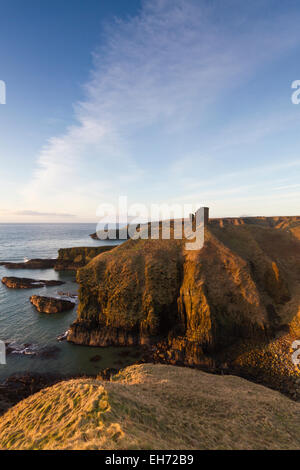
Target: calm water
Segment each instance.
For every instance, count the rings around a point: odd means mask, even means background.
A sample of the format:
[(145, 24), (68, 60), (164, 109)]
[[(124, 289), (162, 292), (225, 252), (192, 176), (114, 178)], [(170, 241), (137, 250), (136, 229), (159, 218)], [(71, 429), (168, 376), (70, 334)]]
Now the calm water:
[[(58, 347), (59, 351), (54, 358), (40, 358), (36, 356), (7, 355), (7, 365), (0, 365), (0, 380), (14, 373), (35, 372), (54, 372), (66, 374), (93, 374), (103, 367), (113, 367), (120, 364), (121, 353), (125, 349), (113, 348), (93, 348), (74, 345), (65, 341), (57, 342), (56, 337), (65, 332), (76, 317), (76, 307), (71, 311), (58, 314), (47, 315), (38, 313), (29, 301), (29, 297), (33, 294), (53, 295), (60, 291), (76, 293), (75, 274), (68, 272), (56, 272), (52, 270), (8, 270), (0, 265), (0, 279), (4, 276), (15, 276), (39, 279), (58, 279), (67, 283), (61, 286), (21, 290), (8, 289), (0, 282), (0, 339), (22, 343), (30, 343), (42, 347)], [(106, 243), (93, 240), (88, 236), (95, 231), (95, 224), (0, 224), (0, 261), (22, 261), (26, 258), (55, 258), (59, 248), (63, 248), (79, 246), (98, 246)], [(89, 360), (96, 355), (100, 355), (102, 359), (96, 363)]]

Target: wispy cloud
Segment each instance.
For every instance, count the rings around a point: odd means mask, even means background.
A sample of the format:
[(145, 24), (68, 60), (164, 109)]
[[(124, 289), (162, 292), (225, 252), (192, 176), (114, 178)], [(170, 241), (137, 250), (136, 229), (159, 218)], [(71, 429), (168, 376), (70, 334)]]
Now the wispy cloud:
[(43, 212), (28, 210), (22, 210), (24, 211), (19, 211), (13, 212), (13, 215), (27, 216), (46, 217), (61, 217), (66, 218), (64, 217), (71, 218), (76, 216), (74, 214), (62, 213)]
[[(183, 146), (187, 146), (189, 169), (193, 163), (193, 148), (199, 149), (199, 139), (198, 128), (205, 123), (207, 113), (217, 106), (218, 99), (231, 91), (263, 64), (295, 45), (299, 39), (292, 26), (297, 24), (297, 18), (278, 18), (262, 21), (253, 28), (245, 28), (237, 40), (230, 24), (226, 25), (216, 21), (215, 13), (217, 9), (195, 0), (152, 0), (143, 2), (143, 8), (138, 16), (125, 21), (117, 20), (112, 24), (106, 26), (103, 45), (94, 53), (94, 67), (89, 80), (85, 85), (86, 99), (75, 106), (76, 125), (69, 127), (63, 135), (54, 137), (47, 143), (38, 156), (36, 169), (31, 180), (22, 191), (25, 206), (31, 207), (39, 200), (46, 214), (57, 207), (80, 214), (94, 214), (99, 203), (110, 201), (119, 194), (127, 194), (136, 199), (147, 198), (153, 189), (146, 190), (153, 182), (161, 192), (154, 196), (165, 198), (165, 187), (169, 182), (170, 172), (173, 178), (173, 187), (180, 187), (181, 152)], [(239, 129), (238, 142), (247, 144), (252, 139), (256, 139), (269, 130)], [(227, 130), (217, 146), (213, 144), (214, 150), (230, 145), (233, 133)], [(209, 153), (204, 153), (202, 159), (212, 159)], [(284, 31), (283, 24), (286, 30), (278, 37), (278, 29)]]

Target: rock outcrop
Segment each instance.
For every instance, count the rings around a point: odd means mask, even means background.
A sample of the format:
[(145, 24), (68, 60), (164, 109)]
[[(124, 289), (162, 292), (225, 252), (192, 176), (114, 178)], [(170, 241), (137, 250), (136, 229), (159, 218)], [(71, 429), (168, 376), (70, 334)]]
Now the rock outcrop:
[[(77, 279), (80, 284), (78, 318), (69, 331), (68, 340), (76, 343), (97, 346), (147, 344), (154, 345), (155, 350), (160, 343), (160, 361), (214, 368), (236, 366), (239, 371), (244, 368), (247, 375), (251, 366), (245, 366), (244, 354), (253, 348), (263, 348), (277, 336), (290, 335), (291, 340), (300, 334), (300, 217), (280, 217), (276, 218), (212, 219), (207, 228), (203, 250), (185, 251), (186, 240), (129, 240), (112, 251), (98, 256), (84, 268), (78, 271)], [(254, 375), (257, 366), (253, 365)]]
[(64, 300), (59, 298), (34, 295), (30, 297), (30, 301), (36, 308), (40, 313), (48, 313), (46, 314), (58, 313), (70, 310), (74, 308), (76, 304), (68, 300)]
[(112, 250), (116, 245), (104, 245), (106, 246), (90, 247), (81, 247), (65, 248), (58, 250), (58, 259), (33, 259), (23, 262), (5, 262), (7, 261), (0, 262), (0, 266), (4, 266), (8, 269), (55, 269), (56, 271), (71, 270), (75, 271), (89, 263), (93, 258), (104, 252)]
[(5, 267), (9, 269), (53, 269), (57, 260), (55, 259), (32, 259), (24, 262), (1, 262), (0, 265)]
[(92, 259), (102, 253), (112, 250), (116, 246), (112, 245), (106, 245), (108, 246), (92, 247), (80, 247), (68, 248), (60, 249), (58, 253), (58, 257), (53, 268), (57, 271), (70, 270), (76, 270), (84, 266), (89, 263)]
[(38, 280), (29, 278), (7, 277), (3, 277), (2, 279), (2, 283), (7, 287), (13, 289), (27, 289), (38, 288), (46, 286), (59, 286), (65, 283), (63, 281), (51, 280)]

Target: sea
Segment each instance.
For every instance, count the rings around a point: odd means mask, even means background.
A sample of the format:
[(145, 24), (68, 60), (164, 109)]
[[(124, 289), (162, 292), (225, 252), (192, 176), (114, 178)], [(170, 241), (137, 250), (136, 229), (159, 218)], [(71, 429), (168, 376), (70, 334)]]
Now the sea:
[[(44, 270), (9, 270), (0, 265), (0, 279), (5, 276), (25, 277), (46, 280), (62, 280), (66, 284), (56, 287), (46, 287), (31, 289), (9, 289), (0, 282), (0, 340), (15, 344), (17, 349), (22, 351), (24, 345), (28, 347), (29, 354), (11, 353), (6, 355), (6, 364), (0, 364), (0, 382), (14, 374), (37, 373), (62, 374), (66, 376), (89, 375), (95, 375), (101, 369), (109, 367), (118, 367), (131, 362), (130, 355), (131, 351), (123, 348), (99, 348), (77, 345), (64, 341), (58, 342), (57, 337), (65, 333), (76, 317), (77, 305), (71, 311), (55, 314), (39, 314), (29, 300), (32, 294), (52, 296), (64, 291), (73, 294), (77, 294), (78, 286), (75, 281), (75, 272), (56, 272), (52, 269)], [(59, 248), (65, 248), (85, 246), (100, 246), (108, 242), (93, 239), (88, 235), (96, 231), (96, 224), (69, 224), (0, 224), (0, 261), (17, 262), (35, 258), (57, 258)]]

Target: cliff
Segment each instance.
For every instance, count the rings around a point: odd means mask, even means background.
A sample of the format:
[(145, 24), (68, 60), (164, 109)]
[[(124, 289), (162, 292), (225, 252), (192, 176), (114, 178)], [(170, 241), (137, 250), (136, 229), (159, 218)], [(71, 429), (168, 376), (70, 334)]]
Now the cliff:
[(299, 405), (278, 393), (240, 378), (231, 376), (218, 376), (186, 368), (150, 364), (127, 367), (109, 382), (88, 378), (82, 378), (58, 383), (27, 398), (6, 412), (0, 419), (0, 450), (45, 450), (84, 449), (89, 450), (120, 449), (124, 450), (141, 449), (228, 449), (298, 449), (300, 444), (298, 428)]
[(104, 252), (112, 250), (116, 246), (110, 245), (105, 246), (93, 247), (77, 247), (60, 249), (58, 252), (58, 257), (53, 268), (57, 271), (70, 270), (76, 270), (84, 266), (90, 262), (93, 258)]
[[(291, 340), (300, 334), (300, 217), (279, 217), (275, 218), (212, 219), (207, 228), (203, 250), (185, 251), (185, 240), (130, 240), (110, 252), (101, 254), (78, 272), (78, 281), (80, 285), (78, 318), (71, 328), (68, 339), (76, 343), (97, 346), (143, 344), (154, 345), (156, 360), (214, 368), (233, 366), (255, 375), (258, 370), (256, 365), (250, 367), (246, 359), (249, 350), (265, 348), (277, 337), (288, 335)], [(292, 376), (299, 374), (291, 363)], [(281, 343), (277, 342), (274, 347), (280, 353)]]

